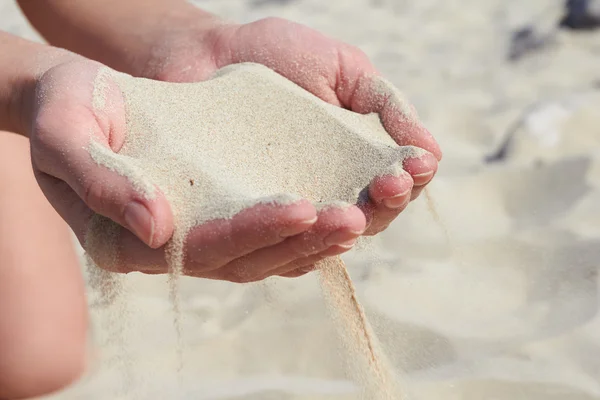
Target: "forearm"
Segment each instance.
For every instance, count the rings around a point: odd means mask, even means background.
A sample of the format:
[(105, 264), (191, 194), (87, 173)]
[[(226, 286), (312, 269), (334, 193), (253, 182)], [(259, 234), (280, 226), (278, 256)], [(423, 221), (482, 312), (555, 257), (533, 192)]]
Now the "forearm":
[(201, 28), (202, 24), (208, 25), (216, 18), (183, 0), (90, 0), (83, 1), (62, 0), (19, 0), (19, 5), (31, 23), (51, 45), (64, 48), (100, 62), (117, 70), (136, 76), (142, 76), (144, 70), (152, 60), (154, 54), (169, 31), (188, 28), (190, 23)]
[(31, 111), (27, 109), (28, 99), (32, 95), (36, 79), (47, 70), (56, 65), (78, 57), (69, 52), (29, 41), (4, 32), (0, 31), (0, 74), (0, 130), (4, 130), (27, 135), (24, 120)]

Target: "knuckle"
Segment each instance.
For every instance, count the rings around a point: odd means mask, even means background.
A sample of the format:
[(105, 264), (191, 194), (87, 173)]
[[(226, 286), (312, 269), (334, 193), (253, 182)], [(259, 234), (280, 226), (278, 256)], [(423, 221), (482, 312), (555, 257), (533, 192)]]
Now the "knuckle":
[(104, 209), (105, 205), (105, 200), (106, 192), (103, 185), (98, 181), (96, 180), (89, 180), (84, 183), (84, 192), (82, 198), (85, 204), (90, 208), (96, 212), (103, 214)]

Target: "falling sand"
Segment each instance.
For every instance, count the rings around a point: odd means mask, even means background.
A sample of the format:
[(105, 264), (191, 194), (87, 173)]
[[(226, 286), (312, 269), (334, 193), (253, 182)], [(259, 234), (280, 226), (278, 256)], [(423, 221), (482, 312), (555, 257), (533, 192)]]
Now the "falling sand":
[[(347, 207), (361, 202), (369, 183), (374, 176), (400, 174), (404, 158), (421, 156), (425, 152), (419, 148), (398, 146), (383, 127), (378, 114), (359, 114), (328, 104), (266, 67), (255, 64), (239, 64), (221, 69), (209, 80), (200, 83), (178, 84), (135, 78), (104, 68), (98, 75), (94, 95), (94, 105), (99, 108), (105, 107), (108, 88), (115, 84), (122, 92), (127, 112), (127, 135), (121, 149), (116, 153), (92, 139), (88, 150), (97, 163), (128, 178), (139, 192), (152, 199), (158, 187), (172, 205), (176, 232), (166, 246), (166, 261), (170, 268), (171, 296), (175, 310), (176, 329), (180, 330), (177, 282), (186, 260), (185, 239), (194, 227), (211, 220), (230, 218), (248, 207), (259, 204), (289, 204), (301, 198), (310, 200), (320, 209), (328, 207)], [(367, 399), (403, 399), (394, 386), (395, 380), (357, 299), (352, 282), (341, 260), (337, 257), (321, 262), (320, 276), (322, 287), (349, 354), (353, 377), (360, 379)], [(97, 216), (88, 233), (86, 251), (97, 265), (110, 269), (120, 262), (118, 240), (121, 230), (103, 217)], [(374, 101), (385, 98), (409, 124), (415, 119), (392, 84), (380, 78), (372, 78), (369, 82)]]
[(368, 399), (402, 399), (406, 398), (396, 386), (393, 370), (379, 345), (378, 341), (356, 296), (356, 290), (344, 263), (338, 255), (320, 262), (319, 269), (321, 284), (325, 298), (330, 309), (330, 313), (335, 322), (351, 365), (348, 366), (353, 378), (359, 381), (363, 388), (364, 397)]

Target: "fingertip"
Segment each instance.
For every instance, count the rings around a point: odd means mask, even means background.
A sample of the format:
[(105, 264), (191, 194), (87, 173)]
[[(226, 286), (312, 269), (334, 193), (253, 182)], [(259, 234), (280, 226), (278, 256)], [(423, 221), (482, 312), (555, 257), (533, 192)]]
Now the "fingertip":
[(307, 200), (304, 199), (292, 204), (284, 206), (282, 216), (280, 222), (281, 226), (280, 235), (285, 238), (301, 233), (309, 229), (317, 222), (318, 218), (317, 211), (313, 204)]
[(413, 180), (409, 173), (403, 170), (399, 175), (385, 175), (374, 178), (369, 187), (369, 192), (370, 198), (375, 204), (379, 204), (386, 199), (393, 198), (409, 193), (413, 186)]
[(349, 204), (344, 206), (332, 206), (326, 207), (320, 211), (317, 223), (316, 230), (339, 231), (351, 232), (356, 235), (360, 235), (366, 229), (367, 221), (365, 214), (358, 206)]
[(359, 207), (353, 206), (347, 211), (347, 222), (348, 220), (347, 226), (348, 230), (354, 232), (365, 232), (367, 222), (365, 214), (361, 211)]
[(418, 122), (417, 125), (412, 128), (412, 137), (409, 144), (420, 148), (432, 154), (438, 162), (442, 160), (442, 152), (438, 142), (435, 139), (431, 132), (420, 123), (422, 122)]
[(434, 154), (428, 152), (417, 158), (409, 158), (403, 161), (403, 169), (411, 175), (415, 186), (422, 186), (429, 182), (433, 177), (437, 171), (438, 165), (438, 161)]
[(429, 130), (425, 128), (420, 120), (415, 107), (409, 103), (402, 93), (389, 82), (381, 77), (376, 77), (370, 81), (367, 98), (372, 99), (366, 103), (371, 106), (362, 111), (378, 112), (381, 118), (382, 124), (390, 136), (401, 146), (414, 146), (432, 153), (438, 161), (442, 159), (442, 153), (439, 145)]
[(281, 238), (285, 238), (299, 234), (311, 228), (317, 222), (317, 210), (311, 202), (305, 199), (301, 199), (292, 203), (283, 203), (279, 202), (267, 203), (260, 203), (250, 209), (245, 213), (240, 213), (238, 218), (243, 218), (248, 222), (259, 223), (272, 230), (278, 232)]
[(311, 228), (317, 221), (318, 217), (315, 215), (314, 217), (300, 220), (287, 224), (280, 232), (280, 236), (283, 238), (287, 238), (304, 232)]

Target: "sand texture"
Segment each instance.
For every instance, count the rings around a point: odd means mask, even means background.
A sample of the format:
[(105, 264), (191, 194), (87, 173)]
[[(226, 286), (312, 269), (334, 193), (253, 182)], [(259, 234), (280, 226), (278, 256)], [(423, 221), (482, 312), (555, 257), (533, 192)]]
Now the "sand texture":
[[(247, 22), (271, 15), (293, 19), (363, 48), (379, 70), (413, 102), (425, 126), (438, 138), (445, 155), (430, 192), (451, 243), (428, 210), (424, 195), (412, 204), (387, 231), (373, 240), (369, 251), (357, 249), (343, 256), (369, 320), (402, 385), (418, 400), (600, 400), (600, 325), (598, 275), (600, 260), (600, 134), (600, 96), (597, 88), (599, 57), (597, 32), (577, 33), (558, 31), (548, 46), (513, 63), (506, 60), (512, 33), (529, 22), (545, 31), (558, 20), (563, 0), (476, 0), (444, 1), (354, 0), (325, 2), (321, 0), (201, 0), (194, 3), (234, 21)], [(100, 301), (100, 290), (88, 287), (93, 320), (92, 338), (98, 346), (97, 360), (89, 376), (76, 387), (52, 397), (60, 400), (153, 399), (196, 400), (357, 400), (357, 389), (346, 373), (345, 349), (340, 343), (316, 274), (295, 280), (271, 279), (258, 284), (240, 285), (187, 278), (180, 279), (181, 321), (185, 362), (180, 379), (177, 375), (176, 341), (167, 277), (128, 274), (123, 284), (129, 291), (127, 336), (124, 344), (107, 340), (114, 331), (105, 329), (103, 321), (120, 322), (119, 312)], [(0, 0), (0, 27), (35, 38), (11, 0)], [(508, 142), (502, 158), (492, 163), (484, 161)], [(121, 362), (124, 347), (128, 350), (129, 366)]]
[[(117, 154), (97, 143), (90, 142), (89, 151), (95, 161), (129, 178), (140, 191), (149, 197), (153, 195), (153, 186), (158, 187), (166, 196), (174, 210), (176, 230), (173, 243), (177, 247), (189, 229), (209, 220), (229, 218), (246, 208), (259, 203), (287, 203), (303, 198), (313, 201), (319, 207), (343, 206), (358, 203), (369, 183), (377, 175), (398, 174), (406, 157), (424, 154), (419, 148), (398, 146), (383, 128), (377, 114), (362, 115), (328, 104), (264, 66), (257, 64), (240, 64), (223, 68), (207, 81), (188, 84), (173, 84), (115, 74), (114, 78), (122, 91), (127, 112), (127, 134), (124, 145)], [(88, 236), (94, 243), (111, 242), (96, 239), (95, 235), (108, 233), (103, 224), (97, 224), (104, 229), (93, 229)], [(100, 72), (96, 84), (97, 88), (106, 87), (105, 79), (110, 79), (110, 72)], [(96, 90), (94, 104), (103, 104), (103, 90)], [(104, 259), (112, 249), (98, 248)], [(378, 89), (392, 92), (396, 90), (389, 85)]]
[[(175, 232), (166, 247), (176, 334), (180, 342), (182, 335), (180, 316), (179, 280), (185, 261), (185, 238), (192, 227), (211, 220), (230, 218), (244, 209), (260, 203), (282, 204), (301, 198), (312, 200), (317, 207), (344, 207), (361, 202), (369, 183), (375, 176), (398, 174), (406, 157), (424, 154), (419, 148), (398, 146), (384, 129), (377, 114), (362, 115), (328, 104), (264, 66), (257, 64), (241, 64), (223, 68), (207, 81), (187, 84), (174, 84), (134, 78), (102, 69), (96, 78), (93, 102), (96, 107), (103, 108), (109, 79), (115, 81), (123, 94), (127, 117), (127, 133), (125, 142), (117, 154), (98, 143), (91, 142), (88, 151), (97, 163), (127, 177), (144, 196), (154, 197), (154, 186), (165, 194), (174, 211)], [(358, 302), (352, 282), (342, 261), (332, 264), (323, 263), (321, 278), (332, 314), (337, 313), (338, 333), (352, 354), (346, 356), (355, 376), (363, 380), (364, 398), (370, 400), (394, 400), (400, 398), (394, 387), (394, 374), (383, 359), (383, 353), (376, 349), (376, 339)], [(87, 235), (85, 249), (97, 266), (112, 268), (119, 260), (118, 228), (105, 218), (97, 216)], [(382, 93), (398, 93), (397, 89), (379, 79), (372, 89)], [(183, 347), (179, 342), (176, 349), (179, 361), (177, 371), (183, 368)], [(114, 286), (112, 275), (99, 280), (101, 286)]]

